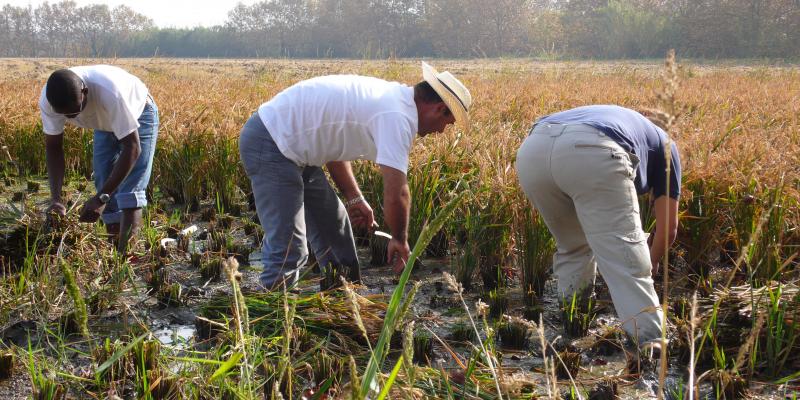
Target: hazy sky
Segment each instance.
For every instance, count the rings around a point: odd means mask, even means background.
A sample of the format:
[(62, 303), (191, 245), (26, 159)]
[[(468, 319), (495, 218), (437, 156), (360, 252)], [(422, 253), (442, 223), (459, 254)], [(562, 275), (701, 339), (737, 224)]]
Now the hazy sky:
[[(158, 27), (178, 27), (209, 26), (221, 24), (227, 19), (227, 13), (239, 3), (250, 4), (256, 3), (258, 0), (93, 0), (75, 0), (79, 6), (90, 4), (106, 4), (112, 8), (121, 4), (126, 5), (134, 10), (151, 18)], [(35, 7), (44, 2), (44, 0), (0, 0), (0, 5), (9, 4), (16, 6), (24, 6), (31, 5)], [(59, 0), (52, 0), (48, 3), (55, 3)]]

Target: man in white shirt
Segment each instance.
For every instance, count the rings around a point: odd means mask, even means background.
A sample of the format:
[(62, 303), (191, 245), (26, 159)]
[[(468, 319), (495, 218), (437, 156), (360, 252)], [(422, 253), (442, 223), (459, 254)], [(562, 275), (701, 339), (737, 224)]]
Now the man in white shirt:
[(147, 204), (145, 190), (149, 182), (159, 126), (158, 110), (146, 86), (139, 79), (120, 68), (106, 65), (75, 67), (56, 71), (51, 75), (42, 91), (39, 103), (45, 140), (47, 163), (51, 195), (51, 204), (47, 211), (64, 215), (66, 211), (61, 198), (65, 166), (63, 143), (64, 126), (68, 122), (79, 127), (94, 130), (93, 145), (93, 161), (94, 177), (97, 194), (86, 201), (80, 212), (80, 222), (96, 222), (101, 215), (109, 233), (118, 237), (118, 249), (121, 254), (125, 254), (130, 237), (134, 236), (141, 226), (142, 208)]
[[(258, 215), (265, 232), (262, 248), (264, 265), (260, 280), (265, 289), (277, 288), (284, 283), (289, 286), (298, 280), (300, 270), (308, 260), (307, 237), (321, 266), (342, 271), (354, 282), (361, 278), (351, 225), (371, 228), (374, 222), (372, 209), (364, 199), (351, 169), (350, 160), (365, 159), (379, 163), (384, 183), (384, 215), (392, 236), (388, 246), (388, 260), (394, 260), (395, 273), (403, 270), (410, 252), (407, 236), (410, 202), (406, 175), (411, 147), (416, 134), (420, 136), (443, 131), (447, 125), (457, 122), (463, 126), (467, 124), (471, 95), (464, 85), (448, 72), (439, 73), (423, 62), (423, 81), (412, 87), (371, 77), (348, 75), (323, 76), (300, 82), (283, 91), (259, 108), (242, 129), (239, 142), (242, 161), (251, 183)], [(326, 166), (345, 202), (340, 201), (328, 182), (321, 166)]]

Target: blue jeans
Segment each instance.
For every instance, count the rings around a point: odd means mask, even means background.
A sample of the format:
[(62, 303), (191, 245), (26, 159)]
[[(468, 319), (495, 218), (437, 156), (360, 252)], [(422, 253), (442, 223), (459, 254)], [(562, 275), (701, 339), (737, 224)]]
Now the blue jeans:
[(256, 112), (247, 122), (241, 131), (239, 142), (240, 155), (246, 172), (251, 182), (259, 219), (265, 233), (262, 248), (263, 271), (260, 276), (260, 283), (267, 289), (272, 289), (285, 282), (288, 287), (298, 280), (300, 271), (308, 261), (307, 237), (320, 265), (334, 268), (340, 271), (349, 271), (348, 278), (352, 280), (360, 280), (360, 268), (350, 222), (344, 206), (330, 185), (324, 172), (320, 167), (309, 166), (303, 167), (297, 165), (282, 154)]
[[(117, 188), (102, 214), (103, 221), (107, 224), (120, 223), (123, 209), (144, 208), (147, 204), (145, 192), (151, 176), (153, 157), (156, 147), (159, 123), (158, 109), (153, 99), (149, 98), (142, 113), (138, 120), (139, 126), (138, 130), (141, 152), (131, 171)], [(111, 173), (115, 164), (121, 153), (122, 149), (114, 133), (95, 129), (93, 141), (93, 165), (95, 186), (98, 193)]]

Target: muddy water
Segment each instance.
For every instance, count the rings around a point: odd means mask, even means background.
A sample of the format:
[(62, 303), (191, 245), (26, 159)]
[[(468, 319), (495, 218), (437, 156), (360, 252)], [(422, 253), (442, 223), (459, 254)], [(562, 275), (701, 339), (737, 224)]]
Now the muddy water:
[[(602, 378), (616, 377), (620, 398), (634, 398), (641, 399), (656, 398), (658, 379), (656, 371), (644, 372), (640, 378), (626, 373), (627, 360), (623, 350), (609, 356), (596, 355), (591, 349), (592, 336), (571, 340), (561, 335), (560, 308), (555, 291), (555, 282), (551, 281), (547, 286), (543, 300), (543, 319), (545, 339), (551, 343), (569, 344), (582, 351), (581, 372), (575, 377), (575, 384), (585, 392), (591, 390)], [(420, 282), (420, 287), (411, 310), (416, 317), (418, 329), (428, 329), (446, 343), (465, 362), (473, 350), (467, 343), (456, 343), (448, 340), (454, 326), (468, 320), (463, 305), (444, 283), (443, 273), (450, 270), (448, 259), (423, 259), (421, 264), (412, 272), (412, 280)], [(202, 282), (189, 265), (170, 265), (179, 281), (200, 295), (190, 297), (185, 305), (178, 307), (165, 307), (155, 304), (152, 299), (145, 300), (149, 310), (145, 317), (150, 331), (166, 346), (178, 351), (190, 349), (195, 343), (194, 315), (205, 299), (212, 296), (228, 294), (229, 286), (223, 280), (216, 283)], [(503, 374), (527, 381), (536, 386), (538, 395), (545, 395), (546, 379), (543, 370), (542, 352), (538, 336), (532, 335), (529, 348), (525, 350), (510, 350), (497, 345)], [(373, 267), (368, 264), (368, 249), (358, 249), (362, 261), (363, 294), (383, 294), (390, 296), (395, 287), (394, 276), (389, 266)], [(245, 291), (258, 290), (258, 274), (262, 267), (259, 252), (250, 254), (248, 263), (240, 268), (243, 276), (241, 285)], [(677, 399), (685, 378), (685, 367), (672, 361), (667, 374), (666, 397)], [(443, 343), (434, 340), (434, 355), (431, 365), (454, 371), (460, 368)], [(509, 290), (509, 306), (507, 314), (521, 316), (524, 309), (521, 290), (512, 286)], [(607, 311), (599, 315), (592, 333), (597, 332), (601, 327), (618, 323), (610, 306)], [(473, 315), (476, 301), (482, 298), (481, 291), (477, 289), (464, 294), (465, 301)], [(599, 278), (597, 290), (599, 302), (610, 303), (607, 290)], [(309, 291), (319, 287), (316, 279), (311, 276), (300, 285)], [(710, 386), (704, 385), (701, 389), (699, 398), (708, 399), (715, 398)], [(562, 391), (571, 386), (567, 379), (559, 383)]]
[[(620, 399), (653, 399), (657, 397), (658, 383), (657, 369), (647, 370), (640, 376), (629, 375), (626, 371), (627, 359), (624, 351), (619, 351), (609, 356), (597, 355), (590, 347), (594, 340), (593, 336), (605, 326), (618, 325), (619, 321), (614, 314), (607, 288), (598, 275), (596, 290), (599, 303), (607, 303), (606, 311), (599, 314), (589, 336), (576, 339), (563, 338), (560, 318), (560, 305), (556, 295), (555, 281), (548, 282), (543, 298), (543, 322), (545, 339), (551, 343), (570, 344), (582, 352), (581, 370), (575, 379), (575, 384), (587, 393), (604, 378), (616, 377)], [(420, 288), (416, 296), (412, 310), (416, 316), (418, 329), (426, 327), (441, 339), (466, 361), (473, 349), (469, 345), (447, 341), (454, 325), (467, 320), (463, 305), (444, 282), (442, 273), (450, 270), (448, 259), (423, 259), (421, 264), (412, 273), (412, 280), (420, 282)], [(532, 335), (528, 350), (509, 350), (497, 344), (502, 368), (506, 376), (515, 375), (534, 383), (539, 395), (545, 396), (546, 379), (543, 373), (542, 351), (538, 335)], [(394, 287), (392, 270), (388, 267), (369, 267), (368, 263), (363, 264), (367, 266), (362, 272), (365, 293), (382, 293), (390, 295)], [(687, 376), (687, 367), (673, 359), (669, 361), (664, 395), (668, 399), (680, 399)], [(459, 369), (458, 365), (443, 345), (434, 341), (434, 357), (431, 364), (448, 369)], [(521, 290), (513, 285), (509, 290), (509, 306), (507, 314), (521, 316), (524, 308)], [(777, 387), (752, 384), (752, 398), (782, 398)], [(464, 299), (475, 319), (475, 304), (478, 299), (488, 302), (478, 289), (464, 293)], [(698, 391), (697, 399), (716, 399), (713, 389), (708, 383), (702, 383)], [(571, 385), (568, 380), (559, 381), (559, 387), (563, 391)], [(362, 254), (366, 260), (367, 254), (365, 250)]]
[[(129, 334), (134, 326), (144, 326), (174, 355), (193, 349), (198, 343), (195, 334), (194, 319), (199, 307), (213, 296), (229, 294), (229, 285), (223, 280), (216, 282), (203, 282), (196, 270), (189, 266), (188, 257), (174, 252), (177, 262), (172, 262), (167, 266), (174, 280), (181, 283), (186, 292), (185, 303), (179, 306), (165, 307), (149, 294), (143, 282), (137, 282), (137, 289), (121, 294), (120, 301), (126, 305), (114, 308), (113, 314), (96, 316), (91, 319), (91, 330), (95, 336), (114, 338)], [(548, 342), (570, 343), (582, 351), (582, 369), (575, 379), (576, 386), (588, 392), (604, 377), (617, 377), (621, 398), (654, 398), (659, 378), (654, 372), (645, 373), (640, 379), (625, 374), (627, 359), (622, 351), (610, 356), (599, 356), (589, 350), (591, 339), (584, 338), (574, 340), (561, 338), (561, 330), (559, 305), (555, 292), (554, 282), (549, 282), (543, 298), (543, 318), (545, 337)], [(412, 272), (412, 279), (421, 283), (412, 309), (419, 329), (426, 328), (444, 341), (465, 361), (473, 350), (469, 345), (447, 341), (455, 325), (466, 320), (465, 308), (444, 283), (443, 272), (450, 270), (448, 259), (423, 259), (421, 264)], [(514, 375), (533, 383), (540, 395), (545, 395), (546, 379), (542, 371), (543, 359), (538, 337), (533, 336), (528, 350), (512, 350), (497, 346), (502, 368), (506, 376)], [(369, 267), (367, 249), (359, 249), (363, 268), (363, 293), (391, 295), (395, 287), (392, 270), (388, 267)], [(240, 268), (243, 276), (241, 285), (245, 291), (258, 291), (258, 275), (261, 269), (260, 253), (250, 254), (250, 261)], [(686, 367), (671, 361), (667, 381), (667, 398), (676, 398), (683, 381)], [(434, 340), (432, 365), (448, 369), (458, 369), (458, 365), (444, 345)], [(513, 285), (509, 290), (509, 307), (507, 313), (511, 315), (522, 315), (523, 304), (521, 291)], [(753, 398), (780, 398), (776, 386), (758, 386), (754, 382), (751, 387), (760, 395)], [(483, 296), (478, 289), (465, 293), (465, 301), (474, 317), (475, 302)], [(597, 317), (597, 326), (617, 324), (616, 319), (612, 312), (604, 312)], [(28, 332), (23, 325), (8, 328), (8, 335), (19, 333), (21, 343), (27, 342)], [(607, 291), (599, 278), (597, 291), (600, 302), (609, 302)], [(714, 398), (711, 388), (706, 384), (701, 387), (701, 398)], [(314, 279), (301, 283), (311, 291), (319, 286)], [(8, 389), (7, 384), (0, 384), (0, 393)], [(567, 380), (561, 383), (562, 390), (570, 386)], [(175, 371), (183, 367), (178, 363), (170, 367)], [(202, 241), (198, 241), (198, 247), (202, 247)]]

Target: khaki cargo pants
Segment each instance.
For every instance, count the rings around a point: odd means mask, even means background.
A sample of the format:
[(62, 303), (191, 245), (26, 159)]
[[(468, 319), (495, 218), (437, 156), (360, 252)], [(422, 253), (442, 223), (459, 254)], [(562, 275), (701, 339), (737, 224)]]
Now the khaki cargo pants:
[(557, 278), (559, 295), (570, 298), (573, 293), (593, 286), (597, 267), (608, 286), (615, 308), (626, 332), (641, 343), (661, 338), (661, 312), (651, 276), (651, 265), (646, 237), (641, 226), (637, 196), (634, 181), (638, 160), (602, 132), (588, 125), (543, 124), (537, 124), (518, 151), (516, 165), (521, 186), (543, 218), (556, 241), (557, 250), (554, 256), (553, 271)]

